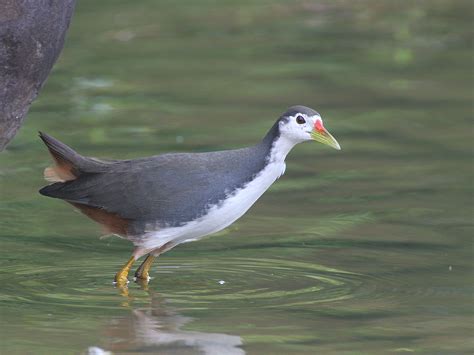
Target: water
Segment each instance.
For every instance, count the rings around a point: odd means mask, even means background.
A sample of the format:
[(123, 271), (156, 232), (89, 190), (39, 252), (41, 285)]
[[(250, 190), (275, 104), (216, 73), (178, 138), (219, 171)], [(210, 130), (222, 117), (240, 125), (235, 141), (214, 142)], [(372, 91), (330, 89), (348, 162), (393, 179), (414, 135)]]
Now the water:
[[(146, 352), (168, 354), (247, 354), (473, 353), (472, 220), (472, 9), (469, 1), (392, 2), (302, 1), (241, 2), (99, 1), (84, 0), (79, 3), (63, 54), (21, 131), (9, 149), (0, 155), (0, 282), (0, 353), (52, 354), (85, 353), (92, 346), (117, 353)], [(37, 195), (42, 184), (42, 170), (50, 160), (35, 131), (44, 130), (89, 156), (129, 158), (174, 151), (209, 151), (249, 145), (261, 138), (279, 114), (292, 104), (305, 104), (321, 111), (326, 125), (344, 148), (339, 152), (315, 143), (298, 146), (288, 157), (287, 172), (242, 219), (218, 236), (179, 247), (159, 258), (152, 270), (153, 279), (147, 287), (131, 282), (127, 291), (113, 288), (112, 276), (129, 257), (132, 245), (116, 238), (100, 239), (97, 226), (63, 203)]]

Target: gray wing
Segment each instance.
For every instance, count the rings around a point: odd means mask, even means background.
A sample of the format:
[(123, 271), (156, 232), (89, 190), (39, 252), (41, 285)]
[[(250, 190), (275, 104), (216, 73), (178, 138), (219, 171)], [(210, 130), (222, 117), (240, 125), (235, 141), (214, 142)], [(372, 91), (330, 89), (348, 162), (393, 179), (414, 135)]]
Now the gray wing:
[(70, 202), (83, 204), (94, 207), (98, 207), (127, 219), (134, 220), (156, 222), (168, 225), (178, 225), (201, 216), (209, 206), (217, 203), (233, 190), (242, 186), (263, 168), (264, 160), (250, 148), (206, 153), (197, 153), (167, 154), (148, 158), (113, 162), (105, 172), (83, 174), (75, 180), (64, 183), (58, 183), (47, 186), (40, 192), (48, 196), (60, 198)]

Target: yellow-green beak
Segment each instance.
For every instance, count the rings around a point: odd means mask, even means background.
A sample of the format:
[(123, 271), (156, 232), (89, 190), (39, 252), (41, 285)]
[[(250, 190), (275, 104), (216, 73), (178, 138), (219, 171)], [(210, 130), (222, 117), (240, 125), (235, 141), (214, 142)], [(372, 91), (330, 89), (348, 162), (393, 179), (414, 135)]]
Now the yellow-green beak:
[(335, 138), (324, 128), (321, 122), (322, 121), (316, 121), (316, 123), (311, 134), (311, 138), (316, 141), (324, 144), (334, 148), (338, 150), (342, 150), (339, 144)]

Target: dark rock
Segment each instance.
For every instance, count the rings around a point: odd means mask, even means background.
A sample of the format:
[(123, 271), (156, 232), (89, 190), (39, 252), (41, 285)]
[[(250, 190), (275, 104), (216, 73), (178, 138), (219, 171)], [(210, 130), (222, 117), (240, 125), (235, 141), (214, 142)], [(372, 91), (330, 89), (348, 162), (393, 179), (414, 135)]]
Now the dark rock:
[(2, 151), (19, 129), (28, 111), (30, 105), (37, 95), (63, 47), (65, 34), (68, 28), (75, 4), (75, 0), (0, 0), (0, 151)]

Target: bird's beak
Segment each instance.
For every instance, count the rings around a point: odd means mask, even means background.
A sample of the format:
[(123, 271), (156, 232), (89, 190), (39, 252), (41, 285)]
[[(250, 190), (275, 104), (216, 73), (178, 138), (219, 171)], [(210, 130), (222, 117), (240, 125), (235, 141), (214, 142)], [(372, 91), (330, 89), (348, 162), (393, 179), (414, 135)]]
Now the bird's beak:
[(315, 124), (311, 133), (311, 138), (314, 140), (324, 144), (332, 147), (338, 150), (342, 150), (339, 144), (335, 138), (325, 129), (322, 123), (322, 121), (318, 120), (315, 123)]

